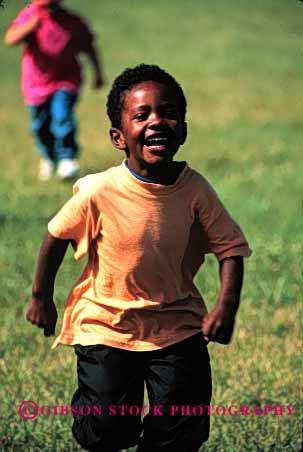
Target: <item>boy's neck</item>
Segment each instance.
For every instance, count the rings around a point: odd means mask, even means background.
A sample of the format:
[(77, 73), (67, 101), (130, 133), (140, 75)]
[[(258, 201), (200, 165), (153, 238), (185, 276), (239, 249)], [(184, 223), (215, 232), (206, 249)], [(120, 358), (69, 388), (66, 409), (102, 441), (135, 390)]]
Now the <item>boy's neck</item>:
[(140, 174), (129, 167), (127, 158), (125, 164), (130, 171), (132, 173), (140, 179), (150, 183), (154, 183), (162, 185), (171, 185), (175, 183), (185, 166), (185, 162), (175, 162), (173, 161), (163, 167), (151, 168), (146, 168), (146, 171), (140, 173)]

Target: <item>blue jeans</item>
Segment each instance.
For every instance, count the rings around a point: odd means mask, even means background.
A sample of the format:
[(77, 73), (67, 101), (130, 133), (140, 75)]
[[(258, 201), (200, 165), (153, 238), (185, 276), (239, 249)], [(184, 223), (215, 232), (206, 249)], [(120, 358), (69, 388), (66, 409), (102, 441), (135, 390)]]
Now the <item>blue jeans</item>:
[(31, 129), (36, 141), (39, 153), (43, 159), (47, 159), (55, 162), (67, 158), (72, 159), (76, 157), (79, 149), (76, 139), (76, 122), (74, 116), (74, 109), (78, 96), (65, 90), (58, 90), (43, 104), (36, 106), (28, 105), (31, 118)]

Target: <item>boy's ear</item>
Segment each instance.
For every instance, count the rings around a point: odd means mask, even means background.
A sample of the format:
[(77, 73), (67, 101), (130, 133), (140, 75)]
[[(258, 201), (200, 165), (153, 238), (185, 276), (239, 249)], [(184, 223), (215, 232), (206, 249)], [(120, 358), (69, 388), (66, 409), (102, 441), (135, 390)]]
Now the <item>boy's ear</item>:
[(183, 122), (181, 132), (180, 141), (180, 145), (183, 145), (185, 143), (187, 136), (187, 123), (185, 122)]
[(122, 131), (116, 128), (110, 128), (110, 132), (109, 130), (111, 141), (115, 148), (125, 151), (127, 146), (126, 147), (126, 143), (124, 135)]

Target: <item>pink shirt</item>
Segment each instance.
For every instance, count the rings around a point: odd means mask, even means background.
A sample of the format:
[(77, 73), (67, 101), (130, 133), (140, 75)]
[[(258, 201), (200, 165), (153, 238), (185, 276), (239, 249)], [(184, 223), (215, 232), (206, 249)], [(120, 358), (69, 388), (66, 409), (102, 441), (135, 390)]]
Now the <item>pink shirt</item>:
[(87, 51), (93, 40), (93, 34), (89, 28), (80, 17), (64, 9), (60, 9), (60, 13), (57, 17), (53, 17), (46, 11), (42, 11), (35, 3), (31, 3), (21, 11), (13, 23), (13, 25), (20, 25), (26, 23), (30, 18), (39, 11), (43, 18), (40, 26), (36, 32), (27, 39), (22, 58), (22, 73), (21, 82), (25, 103), (31, 105), (38, 105), (46, 101), (49, 96), (57, 90), (63, 89), (76, 93), (79, 91), (82, 82), (81, 67), (78, 60), (78, 53)]

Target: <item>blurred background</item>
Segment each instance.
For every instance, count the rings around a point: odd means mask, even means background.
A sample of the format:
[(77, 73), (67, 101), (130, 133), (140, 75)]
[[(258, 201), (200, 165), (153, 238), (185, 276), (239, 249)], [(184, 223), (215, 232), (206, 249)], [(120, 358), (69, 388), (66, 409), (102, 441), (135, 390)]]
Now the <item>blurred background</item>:
[[(186, 0), (123, 1), (69, 0), (64, 5), (84, 15), (96, 32), (107, 83), (100, 93), (91, 89), (92, 78), (89, 64), (84, 65), (86, 81), (77, 110), (81, 148), (81, 174), (101, 171), (122, 161), (123, 155), (111, 146), (108, 133), (109, 123), (105, 111), (106, 98), (113, 78), (125, 68), (142, 62), (158, 64), (176, 77), (184, 89), (188, 102), (189, 137), (177, 156), (205, 175), (247, 235), (253, 254), (246, 262), (246, 274), (241, 306), (232, 343), (228, 347), (210, 343), (214, 384), (213, 405), (261, 407), (279, 405), (284, 407), (283, 415), (253, 416), (211, 416), (211, 437), (203, 449), (208, 452), (257, 451), (300, 451), (302, 415), (302, 170), (302, 82), (303, 78), (302, 29), (303, 3), (295, 0)], [(0, 346), (0, 451), (80, 451), (70, 432), (72, 416), (40, 416), (32, 421), (23, 421), (17, 413), (21, 400), (33, 400), (40, 405), (68, 405), (76, 385), (75, 357), (72, 349), (65, 347), (50, 350), (53, 339), (45, 339), (42, 332), (24, 321), (38, 249), (49, 219), (71, 195), (73, 185), (55, 180), (40, 183), (36, 177), (38, 157), (29, 129), (29, 118), (19, 88), (21, 47), (6, 48), (3, 41), (6, 28), (26, 2), (21, 0), (4, 0), (0, 13), (2, 43), (0, 49), (1, 72), (0, 133), (1, 159), (0, 196), (0, 268), (1, 274), (0, 329), (2, 338)], [(55, 297), (59, 312), (59, 330), (67, 294), (86, 262), (75, 263), (69, 250), (57, 281)], [(210, 255), (196, 281), (209, 307), (214, 305), (218, 285), (217, 263)], [(286, 404), (294, 408), (293, 416), (287, 415)]]

